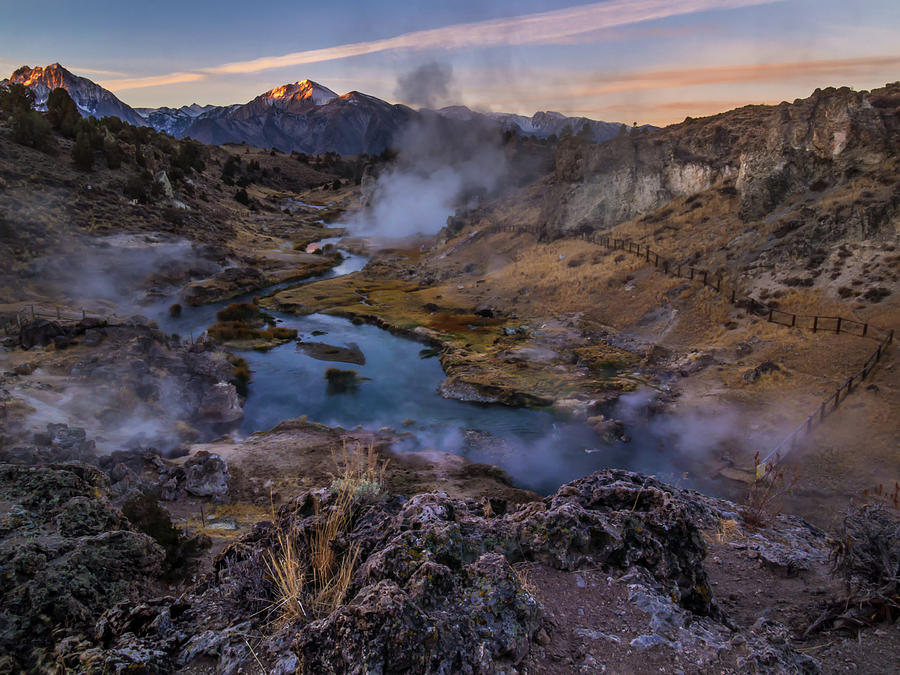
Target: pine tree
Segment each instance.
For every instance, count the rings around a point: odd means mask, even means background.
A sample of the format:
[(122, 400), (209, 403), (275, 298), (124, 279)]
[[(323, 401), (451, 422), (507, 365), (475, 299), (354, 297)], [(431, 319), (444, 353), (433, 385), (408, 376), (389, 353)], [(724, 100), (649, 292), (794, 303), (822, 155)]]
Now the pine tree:
[(78, 132), (74, 146), (73, 145), (72, 155), (75, 165), (83, 171), (89, 171), (93, 169), (94, 153), (90, 136), (87, 131), (83, 130)]
[(68, 138), (73, 138), (76, 134), (76, 128), (81, 118), (76, 105), (65, 89), (60, 87), (51, 91), (47, 100), (47, 118), (53, 128)]

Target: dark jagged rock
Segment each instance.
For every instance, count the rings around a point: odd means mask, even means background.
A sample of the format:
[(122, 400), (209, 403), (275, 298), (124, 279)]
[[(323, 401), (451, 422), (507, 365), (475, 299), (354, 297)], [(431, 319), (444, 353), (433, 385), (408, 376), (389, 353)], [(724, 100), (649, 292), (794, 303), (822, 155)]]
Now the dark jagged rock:
[[(531, 560), (565, 571), (602, 566), (618, 570), (643, 569), (660, 592), (677, 600), (685, 611), (714, 619), (718, 614), (702, 564), (705, 548), (696, 524), (696, 508), (658, 482), (625, 472), (603, 472), (569, 484), (548, 499), (530, 503), (502, 515), (503, 508), (486, 510), (480, 502), (452, 500), (441, 492), (372, 502), (355, 501), (351, 529), (332, 544), (340, 554), (359, 546), (358, 564), (344, 606), (302, 628), (289, 625), (266, 643), (270, 658), (290, 663), (288, 643), (304, 672), (366, 672), (366, 668), (384, 672), (493, 672), (521, 661), (540, 622), (540, 609), (523, 587), (510, 565)], [(214, 601), (231, 625), (264, 619), (258, 608), (259, 593), (269, 593), (266, 550), (277, 550), (277, 531), (289, 532), (303, 548), (336, 502), (333, 492), (303, 493), (280, 509), (277, 525), (264, 524), (222, 553), (216, 563), (217, 577), (206, 593), (189, 600), (200, 605)], [(178, 627), (187, 634), (199, 635), (213, 629), (207, 622)], [(184, 648), (168, 652), (168, 663), (185, 663)]]
[(227, 493), (229, 476), (227, 464), (220, 456), (203, 451), (194, 454), (184, 465), (185, 479), (184, 489), (194, 496), (207, 497), (222, 497)]
[(163, 557), (161, 549), (147, 536), (130, 530), (128, 523), (105, 499), (109, 485), (106, 476), (97, 468), (82, 464), (55, 465), (34, 467), (0, 464), (0, 577), (4, 580), (0, 588), (0, 650), (15, 659), (14, 671), (36, 666), (46, 659), (54, 644), (63, 638), (91, 628), (99, 615), (108, 607), (132, 595), (136, 585), (158, 574)]
[[(555, 495), (510, 509), (506, 504), (452, 499), (440, 492), (420, 494), (411, 498), (357, 495), (350, 504), (350, 522), (329, 544), (337, 557), (354, 559), (352, 577), (343, 602), (331, 610), (308, 605), (309, 615), (278, 622), (279, 595), (272, 581), (272, 555), (278, 556), (286, 535), (298, 548), (305, 589), (311, 589), (310, 543), (333, 510), (347, 507), (336, 492), (325, 490), (304, 493), (282, 506), (274, 523), (264, 521), (217, 556), (212, 572), (182, 598), (117, 604), (102, 615), (93, 631), (58, 642), (55, 653), (58, 666), (85, 672), (116, 672), (132, 669), (153, 674), (208, 666), (227, 673), (262, 667), (269, 673), (351, 673), (392, 672), (472, 673), (515, 672), (534, 644), (546, 644), (546, 632), (541, 636), (542, 611), (514, 566), (522, 562), (560, 571), (600, 570), (627, 585), (626, 601), (648, 617), (647, 630), (621, 647), (637, 651), (665, 649), (714, 661), (727, 652), (739, 671), (815, 673), (815, 661), (791, 649), (783, 626), (768, 620), (740, 633), (714, 602), (703, 562), (706, 551), (700, 530), (725, 517), (736, 517), (733, 504), (670, 487), (651, 478), (628, 472), (607, 470), (564, 485)], [(759, 533), (750, 542), (762, 554), (774, 546), (787, 556), (787, 539), (796, 538), (801, 554), (815, 557), (822, 534), (789, 519), (775, 544)]]
[(33, 347), (43, 347), (53, 343), (55, 338), (63, 335), (63, 330), (58, 323), (49, 321), (45, 319), (37, 319), (30, 322), (23, 324), (20, 330), (19, 342), (23, 349), (29, 349)]

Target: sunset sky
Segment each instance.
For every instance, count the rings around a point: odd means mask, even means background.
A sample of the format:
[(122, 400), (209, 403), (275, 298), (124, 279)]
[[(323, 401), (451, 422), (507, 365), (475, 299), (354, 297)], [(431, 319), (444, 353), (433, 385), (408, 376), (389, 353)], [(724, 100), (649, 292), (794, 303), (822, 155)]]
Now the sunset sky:
[(19, 65), (45, 65), (58, 61), (71, 70), (99, 82), (132, 106), (242, 103), (275, 86), (309, 77), (340, 93), (356, 89), (391, 101), (412, 103), (396, 81), (423, 64), (438, 64), (440, 70), (453, 75), (434, 103), (441, 105), (461, 103), (479, 109), (531, 114), (538, 110), (553, 110), (611, 121), (665, 124), (753, 103), (773, 103), (807, 96), (817, 87), (846, 85), (863, 90), (900, 79), (900, 3), (895, 0), (609, 0), (602, 2), (515, 0), (456, 0), (449, 2), (367, 1), (356, 0), (251, 2), (227, 0), (193, 2), (166, 0), (145, 3), (56, 0), (0, 1), (0, 72), (4, 77)]

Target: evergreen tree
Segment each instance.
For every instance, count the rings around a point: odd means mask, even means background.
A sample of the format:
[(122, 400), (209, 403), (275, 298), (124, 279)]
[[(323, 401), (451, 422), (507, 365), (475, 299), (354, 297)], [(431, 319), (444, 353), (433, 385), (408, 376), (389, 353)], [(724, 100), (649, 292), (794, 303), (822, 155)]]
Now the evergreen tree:
[(51, 126), (39, 112), (27, 109), (17, 108), (11, 119), (12, 138), (17, 143), (46, 152), (51, 152), (55, 146)]
[(77, 134), (75, 143), (72, 151), (72, 155), (75, 165), (83, 171), (89, 171), (93, 168), (94, 152), (89, 133), (85, 130), (80, 130)]
[(121, 165), (123, 157), (123, 154), (117, 142), (111, 138), (107, 138), (104, 142), (104, 152), (106, 157), (107, 167), (110, 169), (118, 169)]
[(81, 118), (76, 105), (65, 89), (60, 87), (51, 91), (47, 100), (47, 118), (52, 127), (66, 137), (73, 138), (76, 133), (76, 128)]
[(35, 98), (33, 93), (30, 89), (19, 83), (9, 83), (6, 87), (0, 87), (0, 108), (8, 114), (12, 115), (18, 112), (25, 112), (30, 111), (33, 107)]

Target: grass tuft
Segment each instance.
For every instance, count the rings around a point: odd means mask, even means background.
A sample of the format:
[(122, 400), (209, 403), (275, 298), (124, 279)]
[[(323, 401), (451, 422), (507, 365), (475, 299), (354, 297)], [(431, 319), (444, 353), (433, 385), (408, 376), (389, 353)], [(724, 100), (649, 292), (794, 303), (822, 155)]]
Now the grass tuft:
[(266, 561), (268, 575), (275, 588), (275, 597), (269, 608), (275, 615), (275, 624), (282, 625), (300, 620), (310, 620), (328, 615), (341, 605), (346, 598), (360, 553), (359, 542), (352, 542), (347, 546), (338, 545), (351, 530), (356, 497), (380, 494), (388, 461), (380, 460), (372, 442), (364, 447), (359, 443), (345, 444), (333, 456), (338, 472), (334, 477), (330, 490), (332, 499), (324, 508), (321, 498), (315, 501), (312, 527), (302, 532), (296, 530), (294, 525), (280, 525), (277, 530), (274, 545), (268, 553)]
[(365, 445), (357, 441), (350, 444), (345, 439), (340, 450), (332, 450), (332, 458), (339, 472), (332, 476), (331, 490), (346, 491), (355, 496), (376, 496), (381, 493), (385, 482), (385, 475), (390, 460), (381, 460), (372, 441)]

